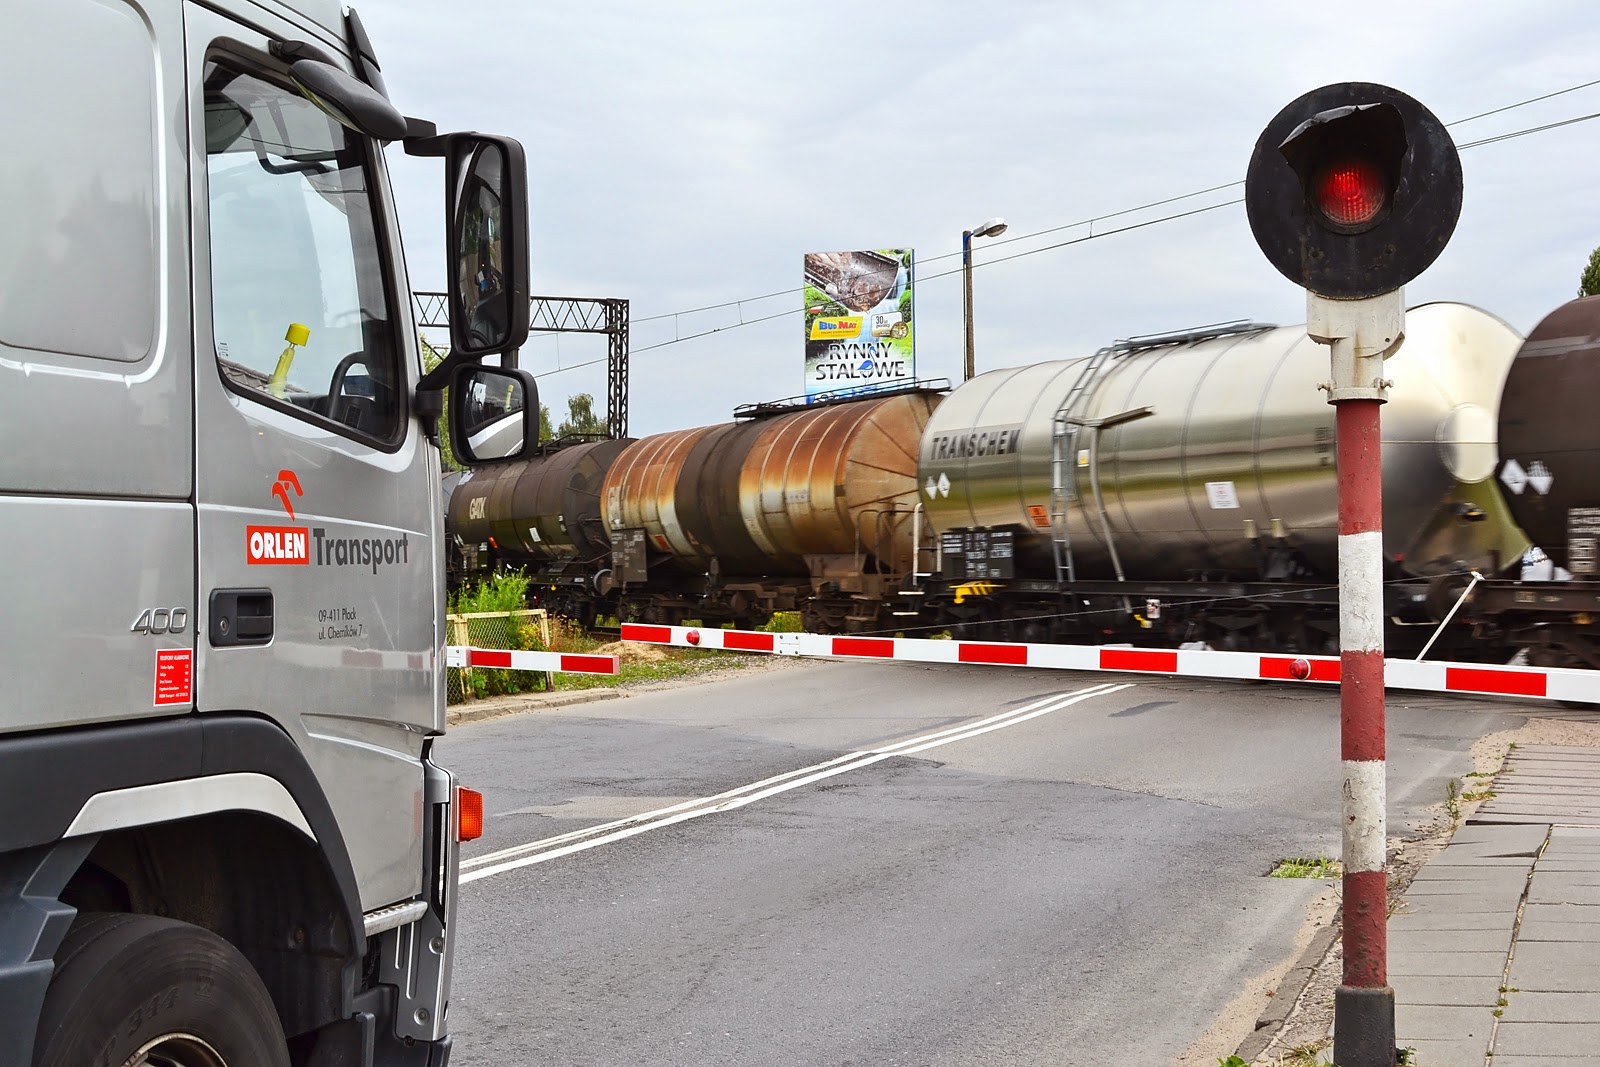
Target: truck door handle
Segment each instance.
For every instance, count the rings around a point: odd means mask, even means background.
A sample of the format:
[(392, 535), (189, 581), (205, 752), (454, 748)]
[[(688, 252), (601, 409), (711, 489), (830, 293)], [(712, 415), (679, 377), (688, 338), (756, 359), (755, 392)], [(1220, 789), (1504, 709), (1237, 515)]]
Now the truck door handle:
[(269, 589), (218, 589), (211, 592), (209, 600), (209, 633), (211, 646), (216, 647), (268, 644), (273, 636), (273, 595)]

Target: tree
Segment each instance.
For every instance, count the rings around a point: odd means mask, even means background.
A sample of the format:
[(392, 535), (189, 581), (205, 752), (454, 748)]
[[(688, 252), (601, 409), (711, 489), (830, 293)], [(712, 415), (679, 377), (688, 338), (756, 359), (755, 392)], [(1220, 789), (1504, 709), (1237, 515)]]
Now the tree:
[(1600, 248), (1596, 248), (1592, 254), (1586, 267), (1581, 276), (1578, 297), (1600, 295)]
[(596, 416), (593, 409), (593, 396), (587, 393), (580, 393), (568, 398), (568, 415), (555, 430), (555, 436), (559, 437), (571, 433), (578, 434), (607, 435), (609, 431), (607, 420)]

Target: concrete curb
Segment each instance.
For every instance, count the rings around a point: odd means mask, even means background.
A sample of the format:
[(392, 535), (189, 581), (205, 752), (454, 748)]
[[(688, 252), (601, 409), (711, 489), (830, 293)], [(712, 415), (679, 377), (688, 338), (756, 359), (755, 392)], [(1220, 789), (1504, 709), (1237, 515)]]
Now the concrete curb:
[(540, 694), (502, 700), (474, 702), (468, 705), (451, 708), (447, 714), (447, 725), (452, 727), (497, 718), (534, 712), (545, 709), (627, 697), (629, 693), (616, 689), (592, 689), (562, 693)]
[(1262, 1053), (1285, 1024), (1297, 1005), (1300, 997), (1339, 936), (1342, 927), (1337, 923), (1333, 923), (1318, 931), (1279, 984), (1271, 1004), (1256, 1022), (1254, 1032), (1243, 1041), (1235, 1053), (1243, 1061), (1250, 1062)]

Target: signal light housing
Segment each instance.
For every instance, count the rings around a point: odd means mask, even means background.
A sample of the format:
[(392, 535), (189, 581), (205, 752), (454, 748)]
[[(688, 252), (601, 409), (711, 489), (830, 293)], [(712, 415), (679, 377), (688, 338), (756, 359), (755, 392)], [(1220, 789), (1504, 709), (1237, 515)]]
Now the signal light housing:
[(1376, 83), (1344, 82), (1317, 89), (1292, 102), (1268, 123), (1256, 143), (1246, 176), (1246, 206), (1252, 232), (1269, 261), (1288, 279), (1322, 297), (1352, 300), (1369, 298), (1399, 289), (1433, 263), (1452, 235), (1462, 204), (1462, 179), (1458, 151), (1441, 122), (1419, 102), (1399, 91)]
[(484, 829), (484, 816), (483, 797), (481, 793), (463, 786), (458, 786), (456, 797), (457, 827), (457, 842), (464, 842), (478, 839), (482, 836)]

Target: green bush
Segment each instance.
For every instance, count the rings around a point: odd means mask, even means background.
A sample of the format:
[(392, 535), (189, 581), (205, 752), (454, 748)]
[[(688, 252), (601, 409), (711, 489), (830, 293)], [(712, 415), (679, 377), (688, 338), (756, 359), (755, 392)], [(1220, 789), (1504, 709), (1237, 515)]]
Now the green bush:
[(529, 577), (520, 569), (499, 572), (460, 589), (450, 598), (449, 609), (452, 614), (517, 611), (526, 609), (527, 592), (530, 582)]
[(780, 611), (774, 613), (766, 625), (760, 628), (765, 631), (775, 633), (798, 632), (803, 632), (802, 614), (797, 611)]

